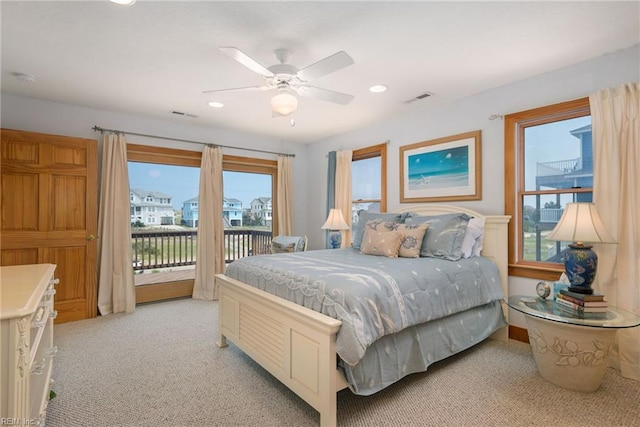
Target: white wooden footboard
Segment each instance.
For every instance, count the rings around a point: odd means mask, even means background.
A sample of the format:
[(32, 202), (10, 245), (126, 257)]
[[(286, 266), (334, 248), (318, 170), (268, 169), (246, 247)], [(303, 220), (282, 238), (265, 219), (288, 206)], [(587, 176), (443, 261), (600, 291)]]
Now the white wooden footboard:
[(215, 279), (219, 292), (219, 335), (217, 344), (220, 348), (226, 346), (229, 339), (295, 393), (320, 412), (320, 426), (335, 426), (337, 422), (337, 392), (347, 386), (342, 376), (337, 369), (336, 334), (341, 325), (340, 321), (261, 291), (222, 274), (218, 274)]

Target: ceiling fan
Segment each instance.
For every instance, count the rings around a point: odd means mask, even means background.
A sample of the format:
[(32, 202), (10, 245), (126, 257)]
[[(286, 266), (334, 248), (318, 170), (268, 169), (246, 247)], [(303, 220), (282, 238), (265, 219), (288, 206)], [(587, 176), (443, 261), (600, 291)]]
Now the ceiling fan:
[(261, 75), (265, 82), (265, 85), (203, 91), (206, 94), (233, 91), (261, 91), (274, 90), (278, 92), (271, 98), (271, 105), (275, 116), (286, 116), (297, 109), (298, 101), (295, 95), (313, 98), (345, 105), (351, 102), (354, 96), (308, 85), (308, 82), (312, 80), (354, 64), (354, 60), (344, 51), (340, 51), (308, 66), (300, 69), (288, 63), (290, 52), (286, 49), (276, 49), (274, 53), (279, 63), (269, 67), (265, 67), (235, 47), (220, 47), (221, 51), (251, 70)]

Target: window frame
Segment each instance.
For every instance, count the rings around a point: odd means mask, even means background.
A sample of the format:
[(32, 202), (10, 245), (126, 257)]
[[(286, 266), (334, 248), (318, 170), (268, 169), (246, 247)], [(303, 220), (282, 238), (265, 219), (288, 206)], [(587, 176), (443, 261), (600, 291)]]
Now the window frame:
[(588, 97), (505, 115), (504, 120), (505, 166), (505, 213), (511, 216), (508, 228), (508, 243), (509, 275), (544, 280), (557, 280), (564, 270), (562, 263), (555, 263), (523, 260), (523, 245), (520, 238), (523, 234), (523, 217), (522, 206), (524, 197), (537, 194), (592, 193), (594, 188), (572, 188), (549, 191), (525, 190), (524, 185), (525, 162), (524, 153), (524, 131), (527, 127), (591, 115)]
[[(195, 151), (135, 144), (127, 144), (127, 162), (136, 162), (171, 165), (201, 168), (202, 151)], [(272, 198), (274, 209), (272, 213), (272, 235), (277, 235), (277, 214), (275, 210), (277, 206), (277, 161), (237, 156), (223, 155), (223, 171), (229, 171), (270, 174), (272, 181)], [(140, 303), (189, 296), (193, 293), (194, 279), (189, 279), (181, 281), (149, 284), (141, 286), (136, 286), (136, 302)]]
[(246, 157), (241, 156), (223, 155), (223, 171), (266, 174), (271, 175), (272, 189), (272, 199), (271, 203), (272, 207), (271, 214), (272, 228), (271, 226), (272, 236), (278, 236), (278, 215), (277, 208), (278, 204), (277, 181), (277, 171), (278, 165), (276, 160), (272, 160)]
[(380, 212), (386, 212), (387, 210), (387, 143), (382, 143), (372, 146), (366, 147), (352, 151), (352, 163), (357, 161), (370, 159), (371, 158), (380, 157), (381, 168), (380, 175), (381, 183), (380, 200), (376, 199), (366, 199), (352, 200), (351, 204), (360, 203), (371, 203), (380, 202)]
[[(179, 149), (133, 144), (127, 144), (127, 161), (161, 164), (180, 166), (201, 167), (202, 152)], [(272, 185), (272, 235), (276, 236), (278, 231), (277, 216), (277, 160), (272, 160), (223, 154), (223, 171), (227, 171), (253, 173), (258, 173), (271, 175)]]

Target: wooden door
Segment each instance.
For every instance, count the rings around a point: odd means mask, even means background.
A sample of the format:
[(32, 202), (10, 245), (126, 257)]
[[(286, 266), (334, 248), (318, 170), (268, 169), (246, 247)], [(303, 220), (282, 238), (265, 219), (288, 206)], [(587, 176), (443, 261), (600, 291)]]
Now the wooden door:
[(97, 242), (97, 140), (86, 139), (1, 129), (0, 185), (1, 215), (0, 265), (52, 263), (57, 265), (56, 276), (61, 282), (56, 286), (55, 309), (59, 312), (55, 323), (60, 323), (94, 317), (97, 315)]

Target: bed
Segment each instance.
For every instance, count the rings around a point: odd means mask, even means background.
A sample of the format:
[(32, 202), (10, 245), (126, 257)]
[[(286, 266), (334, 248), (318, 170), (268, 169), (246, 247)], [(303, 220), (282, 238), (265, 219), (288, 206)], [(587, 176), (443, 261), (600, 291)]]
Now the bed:
[[(478, 292), (487, 302), (440, 315), (433, 319), (421, 319), (404, 304), (401, 310), (373, 318), (374, 327), (367, 327), (360, 313), (356, 322), (345, 316), (339, 303), (337, 308), (314, 295), (296, 296), (278, 295), (277, 286), (270, 290), (270, 281), (293, 282), (287, 277), (274, 277), (276, 259), (266, 257), (281, 257), (280, 261), (301, 266), (296, 272), (286, 273), (298, 277), (308, 277), (305, 265), (318, 262), (331, 273), (335, 265), (368, 262), (358, 256), (368, 257), (379, 263), (377, 270), (382, 278), (372, 287), (386, 291), (389, 300), (400, 301), (394, 284), (402, 269), (413, 272), (415, 278), (427, 274), (408, 267), (412, 259), (394, 258), (394, 262), (403, 267), (389, 275), (385, 258), (359, 254), (355, 249), (318, 251), (251, 257), (249, 270), (242, 274), (228, 267), (227, 274), (216, 275), (219, 297), (219, 324), (217, 346), (223, 347), (232, 342), (319, 412), (321, 426), (337, 425), (337, 392), (347, 387), (359, 394), (371, 394), (413, 372), (425, 371), (428, 365), (463, 350), (487, 337), (507, 340), (506, 311), (500, 298), (507, 295), (507, 228), (509, 217), (501, 215), (484, 215), (468, 209), (445, 205), (423, 205), (400, 209), (395, 214), (425, 216), (452, 214), (462, 214), (485, 221), (481, 256), (447, 263), (461, 272), (473, 263), (477, 278), (489, 271), (487, 281), (499, 281), (499, 295), (494, 291)], [(491, 318), (484, 329), (470, 332), (474, 337), (470, 345), (460, 345), (451, 337), (442, 338), (443, 344), (422, 362), (411, 359), (412, 344), (407, 344), (406, 354), (399, 350), (394, 357), (403, 370), (386, 378), (368, 380), (363, 377), (384, 351), (404, 347), (405, 335), (426, 341), (443, 330), (454, 329), (464, 322), (474, 323), (473, 318)], [(448, 288), (456, 287), (455, 279), (449, 287), (428, 291), (444, 296)], [(309, 282), (326, 284), (326, 274), (321, 280), (311, 277)], [(351, 274), (361, 277), (358, 267), (352, 266)], [(432, 260), (420, 259), (420, 264), (431, 264)], [(408, 359), (412, 360), (408, 371), (404, 371)], [(441, 272), (442, 277), (460, 274)], [(329, 293), (340, 293), (331, 287)], [(335, 256), (341, 257), (342, 261), (336, 261)], [(407, 317), (415, 320), (408, 324)]]

